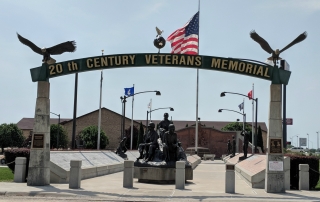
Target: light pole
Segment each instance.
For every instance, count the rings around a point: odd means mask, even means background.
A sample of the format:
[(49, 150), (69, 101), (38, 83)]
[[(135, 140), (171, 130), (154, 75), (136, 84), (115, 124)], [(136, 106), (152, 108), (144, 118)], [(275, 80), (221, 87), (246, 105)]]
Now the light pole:
[(233, 110), (225, 109), (219, 109), (218, 111), (220, 114), (223, 110), (230, 111), (240, 114), (243, 116), (243, 130), (244, 132), (245, 128), (246, 114), (245, 113), (241, 113), (237, 111)]
[(49, 113), (56, 115), (57, 117), (58, 115), (58, 127), (57, 140), (57, 150), (59, 147), (59, 137), (60, 123), (60, 114), (56, 114), (52, 112)]
[(300, 147), (299, 143), (298, 145), (299, 139), (297, 134), (296, 138), (297, 136), (297, 147)]
[[(159, 96), (161, 95), (160, 91), (154, 90), (156, 91), (145, 91), (136, 93), (129, 96), (125, 96), (121, 97), (123, 96), (120, 97), (122, 103), (123, 103), (122, 107), (123, 106), (122, 125), (121, 140), (124, 136), (125, 128), (125, 108), (126, 98), (132, 97), (138, 94), (146, 93), (151, 92), (155, 92), (157, 96), (158, 94)], [(130, 150), (132, 150), (133, 138), (133, 130), (131, 130), (130, 146)], [(133, 122), (131, 122), (131, 127), (133, 127)], [(133, 117), (132, 118), (133, 120)]]
[(310, 147), (309, 142), (309, 134), (307, 134), (308, 138), (308, 149), (310, 148), (309, 145)]
[(315, 133), (317, 133), (317, 150), (319, 150), (319, 131)]
[(150, 123), (152, 121), (151, 118), (151, 112), (161, 109), (170, 109), (170, 111), (174, 111), (174, 108), (170, 107), (166, 107), (164, 108), (159, 108), (152, 110), (148, 113), (150, 113)]
[[(313, 142), (308, 140), (309, 143), (308, 144), (311, 142), (312, 146), (311, 150), (313, 147)], [(310, 148), (307, 149), (310, 150)]]
[(254, 149), (253, 150), (253, 154), (255, 153), (256, 143), (257, 127), (257, 123), (258, 107), (258, 98), (252, 98), (246, 95), (238, 93), (228, 92), (222, 92), (220, 95), (220, 97), (224, 97), (226, 93), (240, 95), (246, 97), (250, 98), (248, 99), (253, 99), (256, 103), (256, 108), (255, 113), (256, 111), (255, 118), (255, 131), (254, 134), (252, 130), (252, 144)]

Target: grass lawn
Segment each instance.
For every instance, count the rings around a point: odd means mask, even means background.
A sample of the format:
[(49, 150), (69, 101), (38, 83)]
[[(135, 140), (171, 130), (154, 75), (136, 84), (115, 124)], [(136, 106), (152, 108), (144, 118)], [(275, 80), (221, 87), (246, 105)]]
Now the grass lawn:
[(0, 167), (0, 182), (12, 182), (14, 178), (14, 175), (11, 170), (7, 167)]

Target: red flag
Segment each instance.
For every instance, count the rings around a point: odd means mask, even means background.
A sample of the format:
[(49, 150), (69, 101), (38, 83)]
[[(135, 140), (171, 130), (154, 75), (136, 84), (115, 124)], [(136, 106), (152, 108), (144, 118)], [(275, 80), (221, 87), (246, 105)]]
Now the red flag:
[(171, 53), (176, 54), (183, 54), (196, 55), (198, 54), (198, 50), (199, 20), (199, 12), (197, 12), (192, 18), (189, 22), (188, 22), (181, 28), (180, 28), (172, 33), (167, 39), (171, 44), (172, 49)]
[(252, 98), (252, 89), (248, 94), (249, 100), (253, 99)]

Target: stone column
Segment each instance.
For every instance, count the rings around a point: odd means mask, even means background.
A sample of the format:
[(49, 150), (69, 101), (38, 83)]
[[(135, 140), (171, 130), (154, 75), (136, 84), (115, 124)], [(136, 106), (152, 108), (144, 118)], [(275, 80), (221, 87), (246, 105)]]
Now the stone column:
[(235, 193), (235, 165), (233, 164), (226, 164), (225, 182), (225, 193)]
[(282, 84), (271, 84), (270, 89), (270, 94), (269, 117), (268, 129), (267, 142), (267, 146), (268, 150), (267, 151), (266, 158), (265, 187), (265, 191), (268, 193), (278, 193), (285, 192), (285, 181), (283, 151), (282, 144), (283, 146), (282, 131)]
[(26, 161), (27, 161), (26, 157), (16, 157), (15, 162), (14, 178), (14, 182), (25, 182), (26, 176)]
[(309, 165), (307, 164), (299, 164), (299, 190), (309, 190)]
[(82, 161), (80, 160), (71, 160), (70, 163), (69, 181), (69, 188), (72, 189), (79, 189), (81, 186), (81, 181), (82, 175), (81, 171)]
[(35, 111), (35, 116), (33, 129), (32, 142), (30, 150), (30, 156), (27, 183), (28, 186), (44, 186), (50, 184), (50, 99), (49, 101), (50, 83), (47, 81), (38, 81), (37, 97)]
[(176, 161), (176, 170), (175, 183), (176, 189), (185, 189), (185, 162), (183, 161)]
[(133, 183), (134, 167), (134, 161), (130, 160), (125, 160), (124, 163), (123, 180), (123, 187), (128, 188), (133, 188)]

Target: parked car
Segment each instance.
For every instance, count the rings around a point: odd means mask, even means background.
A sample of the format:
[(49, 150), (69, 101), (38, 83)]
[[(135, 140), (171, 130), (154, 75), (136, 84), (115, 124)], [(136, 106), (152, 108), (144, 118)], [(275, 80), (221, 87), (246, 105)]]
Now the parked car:
[(302, 153), (306, 151), (304, 148), (300, 147), (293, 147), (286, 150), (289, 150), (287, 151), (294, 152), (298, 152)]

